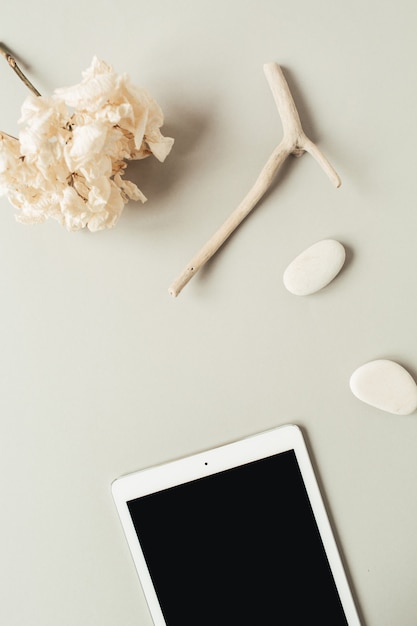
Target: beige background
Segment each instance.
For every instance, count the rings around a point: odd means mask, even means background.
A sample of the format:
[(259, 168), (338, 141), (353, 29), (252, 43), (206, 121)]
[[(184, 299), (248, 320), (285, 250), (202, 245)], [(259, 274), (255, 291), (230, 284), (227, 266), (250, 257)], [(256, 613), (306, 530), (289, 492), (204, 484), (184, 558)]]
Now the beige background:
[[(165, 110), (165, 133), (176, 138), (174, 150), (164, 165), (148, 160), (129, 169), (149, 199), (146, 205), (129, 204), (114, 231), (68, 233), (54, 222), (35, 227), (18, 225), (7, 199), (0, 199), (0, 243), (1, 289), (0, 362), (1, 589), (0, 622), (9, 626), (152, 625), (110, 494), (110, 481), (123, 474), (292, 421), (304, 427), (363, 618), (367, 626), (414, 626), (417, 622), (417, 501), (417, 415), (396, 417), (360, 403), (349, 391), (349, 376), (361, 363), (377, 358), (393, 358), (417, 375), (416, 319), (417, 230), (415, 148), (417, 140), (416, 15), (415, 2), (318, 0), (194, 1), (58, 2), (3, 2), (0, 38), (31, 64), (30, 77), (42, 93), (77, 82), (95, 54), (149, 89)], [(278, 61), (286, 72), (306, 130), (332, 161), (344, 183), (336, 191), (309, 155), (287, 163), (267, 197), (214, 259), (174, 300), (166, 293), (173, 278), (244, 196), (282, 135), (280, 121), (261, 66), (267, 61)], [(322, 238), (336, 238), (348, 248), (348, 264), (335, 282), (320, 293), (302, 299), (291, 295), (282, 286), (282, 270), (300, 251)], [(2, 60), (0, 100), (0, 128), (14, 134), (26, 89)]]

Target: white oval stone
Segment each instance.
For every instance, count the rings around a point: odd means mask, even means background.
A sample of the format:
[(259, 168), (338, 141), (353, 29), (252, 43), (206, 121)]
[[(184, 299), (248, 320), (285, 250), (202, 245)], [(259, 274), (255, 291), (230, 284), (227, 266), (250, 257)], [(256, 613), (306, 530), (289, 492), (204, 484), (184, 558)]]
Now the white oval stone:
[(300, 254), (289, 264), (284, 273), (283, 278), (284, 284), (288, 291), (295, 295), (309, 295), (318, 291), (326, 286), (335, 278), (342, 268), (344, 264), (346, 256), (345, 250), (342, 244), (335, 240), (327, 239), (318, 242), (309, 247)]
[(350, 387), (352, 392), (359, 400), (384, 411), (398, 415), (409, 415), (417, 409), (417, 386), (414, 380), (407, 370), (397, 363), (389, 360), (381, 359), (364, 364), (353, 373), (350, 379)]

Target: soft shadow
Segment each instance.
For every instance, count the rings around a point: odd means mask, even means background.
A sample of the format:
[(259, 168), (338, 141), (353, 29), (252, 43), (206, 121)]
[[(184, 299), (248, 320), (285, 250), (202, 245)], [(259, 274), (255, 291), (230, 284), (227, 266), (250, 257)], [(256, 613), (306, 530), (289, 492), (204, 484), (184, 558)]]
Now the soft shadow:
[(403, 367), (412, 377), (416, 383), (417, 385), (417, 370), (415, 366), (415, 363), (414, 365), (405, 361), (400, 358), (398, 358), (394, 355), (391, 354), (391, 355), (379, 357), (382, 358), (388, 359), (390, 360), (397, 363)]
[(346, 255), (344, 264), (339, 273), (339, 276), (345, 273), (350, 267), (354, 259), (354, 253), (352, 248), (344, 243), (345, 242), (341, 241), (339, 242), (344, 246)]
[(15, 59), (17, 63), (18, 63), (26, 70), (31, 70), (31, 66), (20, 56), (15, 52), (6, 44), (4, 42), (0, 42), (0, 48), (5, 51), (5, 53), (9, 55)]
[[(234, 238), (238, 235), (240, 230), (245, 227), (246, 222), (251, 219), (251, 216), (254, 211), (258, 212), (262, 210), (262, 205), (271, 193), (275, 193), (278, 185), (284, 185), (294, 166), (294, 161), (296, 158), (290, 155), (283, 164), (277, 173), (276, 177), (268, 189), (246, 217), (244, 218), (213, 255), (206, 262), (200, 269), (198, 273), (200, 276), (201, 280), (207, 280), (215, 270), (223, 249), (226, 245), (231, 244)], [(268, 153), (265, 158), (265, 162), (259, 166), (259, 171), (255, 172), (252, 180), (243, 192), (241, 197), (237, 199), (235, 205), (226, 209), (222, 222), (217, 224), (216, 231), (227, 220), (232, 212), (237, 208), (251, 188), (251, 185), (254, 184), (261, 170), (265, 164), (269, 155)], [(205, 244), (208, 239), (214, 234), (215, 230), (212, 232), (208, 233), (207, 239), (201, 243), (201, 247)]]
[(314, 472), (319, 488), (327, 515), (338, 549), (339, 554), (341, 558), (348, 583), (361, 624), (365, 626), (365, 623), (361, 608), (359, 604), (359, 600), (347, 563), (335, 525), (333, 517), (331, 512), (331, 508), (325, 493), (323, 482), (318, 471), (318, 467), (314, 453), (310, 444), (309, 438), (307, 433), (303, 427), (299, 426), (304, 438), (314, 470)]
[(126, 179), (135, 183), (149, 200), (161, 203), (164, 198), (172, 194), (176, 186), (186, 178), (190, 160), (197, 146), (210, 129), (212, 121), (212, 112), (204, 111), (192, 112), (188, 109), (184, 110), (171, 106), (171, 117), (177, 121), (165, 124), (161, 130), (162, 134), (167, 137), (173, 137), (175, 141), (171, 151), (164, 162), (160, 162), (152, 155), (145, 159), (129, 162), (126, 172)]
[[(309, 139), (316, 143), (317, 139), (317, 132), (311, 116), (306, 104), (308, 100), (304, 96), (303, 92), (294, 78), (292, 72), (285, 67), (281, 66), (286, 80), (298, 111), (303, 129)], [(268, 199), (271, 194), (276, 192), (276, 187), (284, 185), (292, 173), (293, 168), (296, 167), (299, 158), (312, 158), (310, 155), (304, 154), (301, 157), (289, 156), (278, 171), (272, 183), (259, 202), (257, 206), (261, 205), (264, 200)], [(276, 145), (282, 140), (283, 136), (278, 110), (276, 111), (277, 118)], [(252, 183), (254, 183), (261, 170), (271, 154), (265, 151), (265, 159), (259, 166), (258, 171), (254, 172)], [(247, 192), (250, 187), (248, 186)]]

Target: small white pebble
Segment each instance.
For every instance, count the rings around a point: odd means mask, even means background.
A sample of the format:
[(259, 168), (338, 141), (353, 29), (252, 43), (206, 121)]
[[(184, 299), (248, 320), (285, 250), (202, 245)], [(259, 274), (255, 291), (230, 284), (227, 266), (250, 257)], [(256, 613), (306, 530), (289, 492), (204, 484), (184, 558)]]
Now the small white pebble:
[(361, 366), (353, 373), (350, 379), (350, 387), (353, 394), (360, 400), (378, 409), (398, 415), (409, 415), (417, 409), (417, 386), (414, 380), (407, 370), (397, 363), (389, 360), (382, 359), (372, 361)]
[(317, 242), (305, 250), (300, 254), (289, 264), (284, 273), (283, 278), (284, 284), (288, 291), (295, 295), (309, 295), (318, 291), (326, 286), (335, 278), (342, 268), (344, 264), (346, 256), (345, 250), (342, 244), (335, 240), (327, 239)]

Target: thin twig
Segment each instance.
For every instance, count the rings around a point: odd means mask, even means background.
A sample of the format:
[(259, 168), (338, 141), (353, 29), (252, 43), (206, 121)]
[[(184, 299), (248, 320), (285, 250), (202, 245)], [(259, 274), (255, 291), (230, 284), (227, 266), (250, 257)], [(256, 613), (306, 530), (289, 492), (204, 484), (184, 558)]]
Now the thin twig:
[(341, 186), (341, 181), (337, 173), (327, 159), (313, 142), (307, 137), (302, 128), (298, 112), (283, 73), (279, 65), (275, 63), (269, 63), (264, 65), (265, 74), (275, 100), (282, 123), (283, 129), (283, 139), (274, 150), (266, 163), (256, 181), (243, 200), (224, 223), (193, 258), (169, 288), (169, 293), (175, 297), (204, 264), (215, 254), (232, 233), (253, 209), (269, 188), (281, 166), (290, 154), (298, 157), (307, 152), (311, 154), (319, 164), (336, 187)]
[(5, 136), (16, 141), (18, 141), (18, 138), (3, 131), (0, 131), (0, 137), (4, 137)]
[(6, 59), (10, 66), (27, 87), (37, 96), (41, 95), (39, 92), (27, 78), (22, 71), (18, 65), (15, 58), (12, 56), (6, 46), (2, 43), (0, 43), (0, 54)]

